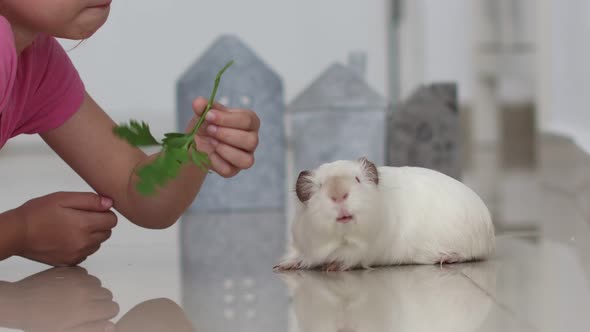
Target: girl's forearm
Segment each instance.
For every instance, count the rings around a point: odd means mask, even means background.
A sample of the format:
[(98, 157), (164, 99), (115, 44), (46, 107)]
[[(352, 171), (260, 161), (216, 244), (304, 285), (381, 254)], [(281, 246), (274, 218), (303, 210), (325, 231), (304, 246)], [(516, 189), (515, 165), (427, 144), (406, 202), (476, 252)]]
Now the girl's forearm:
[(17, 209), (13, 210), (10, 210), (0, 214), (0, 261), (4, 260), (18, 254), (23, 243), (26, 230), (25, 231), (26, 226), (19, 216)]
[(181, 170), (177, 178), (168, 182), (163, 187), (159, 187), (156, 193), (147, 197), (137, 191), (136, 186), (138, 182), (138, 177), (134, 174), (139, 168), (157, 158), (158, 154), (154, 154), (139, 163), (134, 169), (130, 179), (127, 191), (129, 201), (133, 207), (132, 215), (130, 218), (132, 222), (142, 227), (154, 229), (159, 229), (166, 228), (174, 224), (193, 201), (198, 193), (206, 176), (206, 172), (204, 172), (195, 165), (191, 163), (185, 164)]

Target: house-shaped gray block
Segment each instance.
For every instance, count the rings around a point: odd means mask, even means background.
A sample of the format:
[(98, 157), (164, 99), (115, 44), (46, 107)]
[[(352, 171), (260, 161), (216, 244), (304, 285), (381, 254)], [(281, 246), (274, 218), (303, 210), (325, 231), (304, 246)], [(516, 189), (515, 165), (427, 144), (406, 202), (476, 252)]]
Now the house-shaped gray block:
[(193, 212), (217, 211), (243, 209), (284, 209), (285, 177), (285, 159), (286, 151), (284, 121), (285, 105), (282, 79), (247, 46), (235, 36), (221, 36), (212, 45), (182, 76), (177, 83), (177, 124), (179, 130), (184, 130), (194, 114), (191, 104), (199, 95), (209, 99), (214, 83), (215, 77), (220, 69), (230, 60), (236, 61), (224, 74), (220, 83), (216, 99), (228, 107), (237, 108), (246, 108), (254, 110), (261, 120), (262, 125), (259, 134), (259, 144), (255, 156), (256, 162), (253, 168), (243, 171), (235, 177), (226, 179), (215, 173), (208, 175), (198, 197), (188, 210)]
[(387, 164), (391, 166), (418, 166), (433, 169), (461, 180), (462, 160), (462, 145), (461, 126), (458, 105), (456, 84), (443, 82), (420, 86), (401, 106), (389, 115), (388, 123)]
[(342, 159), (355, 159), (364, 156), (381, 165), (385, 162), (385, 137), (387, 104), (383, 97), (373, 90), (356, 70), (337, 63), (331, 66), (324, 72), (288, 106), (292, 136), (294, 172), (298, 172), (315, 168), (324, 163)]
[(284, 252), (285, 223), (283, 214), (275, 211), (256, 211), (252, 212), (202, 214), (183, 217), (181, 239), (182, 283), (183, 307), (199, 331), (287, 331), (289, 300), (284, 285), (271, 268), (279, 261)]

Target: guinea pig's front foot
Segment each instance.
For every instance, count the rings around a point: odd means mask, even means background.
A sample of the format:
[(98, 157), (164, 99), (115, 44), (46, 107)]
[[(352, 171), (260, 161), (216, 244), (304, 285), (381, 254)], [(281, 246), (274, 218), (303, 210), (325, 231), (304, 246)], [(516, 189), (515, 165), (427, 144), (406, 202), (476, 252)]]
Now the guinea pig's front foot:
[(297, 261), (292, 261), (290, 262), (282, 262), (277, 265), (273, 266), (273, 271), (278, 272), (284, 271), (295, 270), (301, 269), (301, 262)]
[(327, 264), (322, 268), (327, 272), (339, 272), (348, 271), (349, 269), (350, 268), (345, 268), (341, 263), (337, 262), (333, 262), (328, 264)]

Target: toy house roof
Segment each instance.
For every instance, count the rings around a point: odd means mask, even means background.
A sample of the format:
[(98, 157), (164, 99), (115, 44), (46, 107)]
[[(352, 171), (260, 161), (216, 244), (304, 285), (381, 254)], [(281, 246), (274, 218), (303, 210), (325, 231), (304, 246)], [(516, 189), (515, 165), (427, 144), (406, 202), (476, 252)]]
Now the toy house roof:
[(181, 76), (177, 82), (178, 86), (193, 85), (195, 86), (203, 84), (211, 87), (212, 90), (215, 77), (220, 69), (231, 60), (235, 62), (224, 74), (220, 84), (220, 88), (236, 85), (244, 86), (245, 79), (251, 84), (246, 84), (245, 86), (256, 86), (268, 84), (278, 85), (282, 87), (282, 81), (278, 74), (273, 70), (255, 53), (244, 43), (237, 37), (230, 35), (222, 35), (212, 43), (212, 44), (194, 63), (193, 62)]
[(288, 108), (290, 112), (315, 111), (340, 110), (360, 111), (365, 110), (385, 109), (387, 103), (384, 98), (368, 85), (362, 77), (349, 67), (337, 63), (332, 65), (325, 71), (300, 94), (292, 101)]

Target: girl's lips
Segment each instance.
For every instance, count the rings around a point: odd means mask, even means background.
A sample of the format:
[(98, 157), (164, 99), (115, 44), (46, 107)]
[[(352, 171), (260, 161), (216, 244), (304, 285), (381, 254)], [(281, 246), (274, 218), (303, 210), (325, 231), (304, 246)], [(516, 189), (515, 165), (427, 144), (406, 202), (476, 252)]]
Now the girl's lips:
[(107, 1), (102, 1), (102, 2), (96, 5), (91, 6), (88, 8), (103, 8), (107, 7), (111, 5), (112, 0), (105, 0)]

